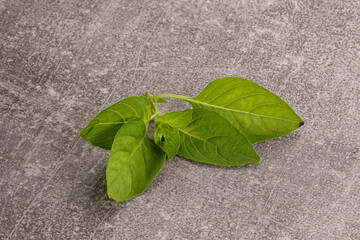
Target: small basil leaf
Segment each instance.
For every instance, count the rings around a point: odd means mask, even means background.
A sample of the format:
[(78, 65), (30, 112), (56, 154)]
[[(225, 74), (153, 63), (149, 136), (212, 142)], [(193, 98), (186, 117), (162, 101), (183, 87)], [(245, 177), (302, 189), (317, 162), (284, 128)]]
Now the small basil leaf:
[(155, 142), (167, 155), (169, 160), (172, 160), (176, 154), (177, 154), (180, 147), (180, 135), (178, 129), (174, 128), (169, 125), (165, 123), (161, 123), (160, 121), (156, 121), (154, 127), (154, 138)]
[(111, 152), (106, 171), (107, 191), (109, 197), (117, 201), (126, 201), (142, 193), (154, 179), (164, 164), (165, 158), (165, 154), (147, 135), (147, 127), (144, 122), (144, 121), (138, 118), (134, 118), (125, 123), (121, 129), (117, 133), (113, 142)]
[(294, 111), (285, 101), (275, 94), (256, 83), (243, 78), (233, 77), (228, 77), (215, 80), (205, 87), (197, 97), (185, 99), (196, 109), (207, 109), (218, 113), (222, 116), (226, 118), (244, 134), (247, 136), (251, 143), (259, 142), (280, 137), (285, 135), (300, 127), (303, 123), (302, 119)]
[(192, 118), (192, 114), (191, 116), (192, 109), (186, 109), (188, 110), (180, 111), (176, 111), (167, 113), (157, 118), (156, 122), (161, 123), (159, 122), (166, 123), (177, 128), (184, 127), (188, 125), (191, 122)]
[(118, 130), (130, 119), (136, 117), (140, 118), (146, 122), (150, 120), (151, 114), (151, 106), (147, 98), (142, 96), (135, 96), (126, 98), (106, 108), (96, 115), (80, 133), (80, 136), (85, 140), (90, 141), (94, 145), (106, 149), (110, 150), (115, 136)]
[(153, 96), (153, 98), (154, 102), (159, 103), (164, 103), (165, 101), (165, 99), (155, 96)]
[(247, 138), (235, 127), (226, 119), (222, 117), (218, 114), (204, 109), (196, 109), (194, 110), (187, 110), (180, 112), (174, 112), (165, 114), (161, 120), (179, 129), (180, 137), (180, 149), (177, 155), (196, 161), (215, 165), (226, 166), (237, 166), (246, 164), (259, 162), (260, 158), (256, 153), (253, 147)]

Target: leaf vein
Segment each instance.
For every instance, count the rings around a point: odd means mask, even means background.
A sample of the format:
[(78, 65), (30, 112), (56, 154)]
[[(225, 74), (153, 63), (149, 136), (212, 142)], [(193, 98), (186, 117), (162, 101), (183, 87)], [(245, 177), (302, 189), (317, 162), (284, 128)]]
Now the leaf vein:
[(255, 87), (252, 85), (240, 85), (242, 86), (238, 86), (231, 88), (230, 88), (222, 92), (220, 92), (222, 93), (216, 96), (207, 103), (210, 103), (222, 96), (227, 93), (233, 90), (235, 90), (240, 88)]
[(254, 94), (250, 94), (243, 96), (237, 98), (224, 106), (225, 107), (227, 107), (235, 102), (244, 98), (258, 95), (271, 96), (273, 95), (266, 93), (252, 93)]
[[(202, 105), (209, 106), (216, 109), (221, 109), (227, 111), (239, 113), (247, 115), (261, 116), (261, 117), (274, 119), (291, 122), (293, 123), (297, 123), (297, 121), (293, 121), (288, 119), (281, 118), (270, 116), (257, 114), (249, 112), (239, 110), (235, 109), (230, 109), (216, 105), (211, 104), (203, 102), (198, 101), (191, 98), (189, 98), (185, 101), (193, 102), (197, 104)], [(285, 106), (284, 104), (283, 106)]]
[(104, 112), (106, 111), (113, 112), (117, 114), (121, 117), (124, 122), (125, 122), (125, 118), (124, 117), (118, 110), (112, 109), (105, 109)]

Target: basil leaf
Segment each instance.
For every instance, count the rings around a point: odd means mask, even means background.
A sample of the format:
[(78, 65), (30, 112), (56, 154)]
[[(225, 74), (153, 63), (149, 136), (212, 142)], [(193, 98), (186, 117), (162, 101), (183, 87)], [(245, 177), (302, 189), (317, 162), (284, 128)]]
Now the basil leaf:
[(160, 123), (166, 123), (176, 128), (186, 127), (192, 120), (192, 115), (188, 112), (191, 112), (191, 109), (186, 109), (188, 110), (180, 111), (175, 111), (167, 113), (157, 118), (156, 122)]
[(94, 145), (106, 149), (110, 150), (115, 136), (117, 132), (128, 120), (132, 118), (137, 117), (147, 122), (150, 120), (151, 114), (151, 106), (147, 98), (142, 96), (135, 96), (126, 98), (106, 108), (96, 115), (80, 133), (80, 136), (85, 140), (90, 141)]
[(222, 116), (226, 118), (244, 134), (247, 136), (251, 143), (254, 143), (276, 138), (286, 135), (303, 125), (303, 121), (287, 103), (278, 96), (265, 88), (256, 83), (243, 78), (232, 77), (218, 79), (208, 84), (197, 97), (184, 99), (190, 103), (196, 109), (207, 109), (218, 113)]
[(155, 123), (154, 128), (154, 138), (155, 142), (167, 155), (169, 160), (172, 160), (176, 154), (177, 154), (180, 147), (180, 137), (179, 130), (170, 126), (170, 125), (161, 122), (157, 120)]
[(113, 142), (111, 152), (106, 171), (107, 191), (109, 197), (117, 201), (123, 201), (128, 200), (142, 193), (154, 179), (164, 164), (165, 158), (165, 154), (147, 135), (147, 127), (144, 122), (144, 121), (138, 118), (134, 118), (125, 123), (117, 133)]
[(215, 165), (226, 166), (235, 166), (259, 162), (260, 158), (256, 153), (252, 145), (244, 135), (226, 119), (222, 117), (217, 113), (202, 109), (189, 109), (184, 111), (167, 113), (160, 118), (160, 121), (170, 124), (172, 127), (180, 129), (179, 130), (181, 142), (180, 149), (177, 155), (196, 161)]
[(163, 103), (166, 101), (164, 99), (154, 96), (153, 95), (154, 102), (157, 103)]

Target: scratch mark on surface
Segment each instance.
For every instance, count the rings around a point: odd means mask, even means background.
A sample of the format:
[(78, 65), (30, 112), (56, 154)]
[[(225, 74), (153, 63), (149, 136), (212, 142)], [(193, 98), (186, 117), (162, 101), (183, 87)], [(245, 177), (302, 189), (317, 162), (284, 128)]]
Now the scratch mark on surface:
[(89, 240), (93, 239), (98, 229), (108, 216), (113, 209), (114, 207), (113, 205), (107, 212), (101, 221), (96, 227), (91, 235), (90, 234)]
[(26, 159), (24, 165), (26, 166), (28, 163), (32, 158), (31, 156), (32, 156), (39, 151), (41, 147), (40, 143), (43, 141), (44, 137), (48, 130), (48, 126), (46, 124), (43, 129), (41, 131), (39, 135), (34, 139), (33, 144), (29, 152), (26, 154), (25, 159)]
[(39, 198), (43, 191), (54, 177), (60, 169), (64, 164), (71, 154), (72, 152), (75, 148), (80, 140), (80, 137), (75, 143), (73, 147), (65, 157), (64, 159), (59, 165), (49, 179), (44, 185), (42, 188), (39, 192), (31, 202), (27, 208), (24, 212), (22, 216), (17, 222), (10, 233), (7, 237), (6, 239), (9, 239), (12, 235), (23, 220), (30, 209), (33, 205), (35, 201)]
[[(281, 172), (278, 174), (278, 178), (276, 182), (274, 184), (270, 191), (270, 193), (266, 200), (265, 201), (264, 205), (260, 208), (263, 210), (268, 206), (271, 201), (274, 192), (276, 188), (281, 181), (282, 179), (286, 168), (284, 167), (286, 166), (288, 162), (288, 157), (283, 165)], [(251, 233), (250, 229), (249, 231), (244, 234), (242, 239), (248, 239), (248, 237)], [(310, 128), (306, 128), (302, 133), (301, 136), (302, 139), (302, 136), (306, 136), (308, 131), (310, 131)], [(297, 148), (296, 144), (292, 149), (289, 155), (292, 156), (294, 151), (299, 148)], [(271, 207), (267, 213), (266, 215), (267, 217), (270, 213), (273, 206), (271, 206)], [(310, 120), (308, 126), (312, 126), (312, 124), (315, 120), (313, 119), (311, 122)], [(301, 144), (300, 142), (299, 144)]]
[(165, 12), (165, 9), (160, 15), (152, 30), (148, 34), (146, 37), (146, 38), (140, 48), (137, 54), (137, 59), (134, 72), (134, 79), (136, 79), (136, 74), (137, 72), (140, 59), (140, 56), (143, 49), (145, 45), (148, 41), (150, 37), (154, 32)]

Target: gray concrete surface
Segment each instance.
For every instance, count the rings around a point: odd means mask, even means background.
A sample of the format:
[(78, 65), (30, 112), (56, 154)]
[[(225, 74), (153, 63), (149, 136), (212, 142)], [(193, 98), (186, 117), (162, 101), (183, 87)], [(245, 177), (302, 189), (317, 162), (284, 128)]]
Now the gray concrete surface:
[[(5, 0), (0, 2), (0, 83), (1, 101), (0, 148), (0, 239), (280, 239), (360, 239), (360, 155), (359, 151), (360, 127), (360, 48), (360, 1), (295, 1), (224, 1), (108, 0), (74, 1), (70, 0), (36, 1)], [(196, 96), (209, 81), (225, 76), (241, 76), (257, 82), (283, 97), (305, 121), (305, 125), (294, 133), (279, 139), (256, 144), (255, 148), (262, 158), (262, 163), (242, 167), (224, 168), (196, 163), (177, 157), (166, 164), (151, 186), (140, 196), (128, 202), (116, 203), (106, 197), (105, 170), (109, 152), (92, 146), (78, 137), (78, 133), (99, 110), (125, 97), (144, 94), (147, 89), (154, 94), (169, 93)], [(164, 112), (187, 107), (186, 103), (171, 100), (160, 106)]]

